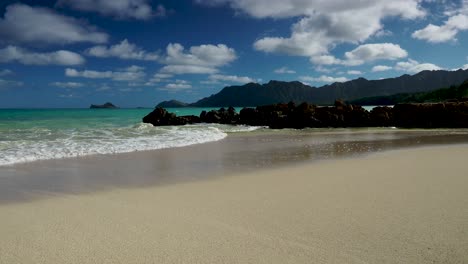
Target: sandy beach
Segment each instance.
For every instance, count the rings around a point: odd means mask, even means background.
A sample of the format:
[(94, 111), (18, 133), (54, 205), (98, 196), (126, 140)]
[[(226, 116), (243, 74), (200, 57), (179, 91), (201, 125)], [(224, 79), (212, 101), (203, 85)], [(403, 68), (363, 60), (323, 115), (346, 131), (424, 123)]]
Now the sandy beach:
[(465, 263), (468, 258), (468, 191), (468, 176), (466, 169), (467, 145), (453, 145), (389, 151), (370, 155), (318, 162), (296, 164), (270, 170), (264, 168), (250, 172), (234, 173), (224, 177), (139, 188), (115, 188), (98, 192), (59, 195), (42, 199), (0, 204), (0, 263)]

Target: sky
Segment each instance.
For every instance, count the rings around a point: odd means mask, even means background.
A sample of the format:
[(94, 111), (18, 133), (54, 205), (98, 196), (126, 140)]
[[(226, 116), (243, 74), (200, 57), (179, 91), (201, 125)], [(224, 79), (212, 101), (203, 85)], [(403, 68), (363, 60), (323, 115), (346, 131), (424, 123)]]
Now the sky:
[(468, 68), (468, 0), (217, 0), (87, 0), (17, 1), (1, 0), (0, 5), (0, 108), (80, 108), (109, 101), (121, 107), (152, 107), (164, 100), (175, 99), (187, 102), (193, 102), (220, 91), (224, 86), (241, 85), (250, 82), (265, 83), (271, 80), (291, 81), (296, 80), (315, 87), (359, 78), (376, 79), (396, 77), (406, 74), (414, 74), (423, 70), (452, 70)]

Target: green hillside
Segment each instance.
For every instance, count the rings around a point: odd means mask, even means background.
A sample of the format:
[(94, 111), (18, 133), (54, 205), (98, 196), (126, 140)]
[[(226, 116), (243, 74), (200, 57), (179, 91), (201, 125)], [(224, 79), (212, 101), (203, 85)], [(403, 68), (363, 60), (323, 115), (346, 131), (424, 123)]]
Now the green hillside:
[(362, 105), (394, 105), (398, 103), (414, 103), (435, 102), (448, 101), (446, 100), (468, 98), (468, 80), (457, 86), (452, 86), (448, 88), (444, 88), (428, 92), (408, 93), (401, 93), (393, 95), (388, 96), (384, 96), (368, 97), (350, 101), (351, 104)]

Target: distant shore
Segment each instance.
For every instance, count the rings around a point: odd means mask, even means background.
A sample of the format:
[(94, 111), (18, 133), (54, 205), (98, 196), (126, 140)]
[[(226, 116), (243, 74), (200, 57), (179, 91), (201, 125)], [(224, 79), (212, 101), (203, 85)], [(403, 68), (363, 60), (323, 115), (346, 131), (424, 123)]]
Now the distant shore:
[[(269, 169), (238, 172), (234, 170), (225, 173), (231, 177), (220, 177), (199, 181), (130, 189), (117, 186), (98, 192), (61, 195), (22, 203), (8, 203), (0, 205), (0, 235), (0, 263), (271, 263), (463, 263), (468, 257), (467, 247), (468, 213), (466, 206), (468, 201), (466, 168), (467, 144), (399, 150), (358, 157), (314, 163), (301, 163)], [(141, 168), (148, 174), (158, 173), (150, 168)], [(103, 167), (101, 172), (112, 170), (112, 167)], [(81, 182), (69, 182), (71, 186)]]

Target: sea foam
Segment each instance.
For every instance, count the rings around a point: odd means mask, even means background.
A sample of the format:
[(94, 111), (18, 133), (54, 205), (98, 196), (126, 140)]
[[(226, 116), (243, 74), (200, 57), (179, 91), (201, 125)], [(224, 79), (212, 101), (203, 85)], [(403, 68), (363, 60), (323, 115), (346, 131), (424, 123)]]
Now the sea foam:
[[(227, 136), (226, 129), (206, 124), (172, 127), (154, 127), (148, 124), (139, 123), (135, 125), (124, 127), (84, 128), (76, 129), (59, 129), (35, 128), (11, 130), (0, 141), (0, 165), (8, 165), (18, 163), (29, 162), (38, 160), (57, 159), (99, 154), (111, 154), (179, 147), (221, 140)], [(253, 128), (241, 127), (236, 131), (249, 131)]]

